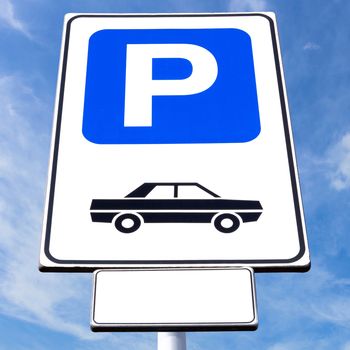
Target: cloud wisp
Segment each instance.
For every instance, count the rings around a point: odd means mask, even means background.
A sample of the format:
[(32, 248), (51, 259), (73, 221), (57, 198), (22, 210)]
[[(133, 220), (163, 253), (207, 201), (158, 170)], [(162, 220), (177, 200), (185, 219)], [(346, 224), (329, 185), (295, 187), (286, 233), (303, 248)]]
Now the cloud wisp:
[[(291, 325), (293, 318), (299, 322), (301, 318), (307, 321), (322, 322), (334, 325), (340, 325), (350, 329), (350, 315), (348, 311), (350, 307), (350, 298), (348, 293), (349, 287), (349, 279), (343, 278), (332, 272), (325, 266), (323, 261), (319, 259), (314, 259), (314, 268), (311, 274), (304, 275), (300, 275), (296, 277), (292, 275), (274, 276), (269, 284), (264, 284), (263, 309), (273, 311), (272, 314), (279, 314), (281, 323), (278, 327), (282, 329), (284, 326), (283, 319), (285, 319), (287, 324)], [(289, 317), (289, 322), (286, 321)], [(287, 294), (284, 292), (288, 290)]]
[(231, 0), (229, 4), (228, 5), (228, 11), (243, 11), (241, 12), (248, 11), (267, 11), (268, 7), (268, 5), (266, 0), (250, 0), (246, 1), (242, 0)]
[(321, 48), (320, 45), (314, 42), (308, 42), (304, 44), (303, 49), (306, 50), (319, 50)]
[(315, 180), (318, 179), (318, 182), (326, 182), (328, 184), (329, 188), (338, 192), (350, 189), (350, 131), (343, 134), (331, 145), (326, 149), (324, 153), (320, 155), (305, 151), (301, 158), (301, 176), (306, 182), (309, 189), (317, 185)]
[(337, 143), (330, 147), (326, 155), (326, 163), (329, 167), (328, 175), (331, 187), (339, 191), (344, 190), (350, 188), (350, 132), (347, 132), (341, 137)]
[(17, 17), (13, 3), (9, 0), (0, 0), (0, 9), (1, 7), (0, 16), (0, 21), (1, 21), (6, 25), (15, 30), (20, 32), (27, 37), (27, 38), (32, 39), (32, 37), (28, 29), (24, 23), (23, 21), (22, 21)]

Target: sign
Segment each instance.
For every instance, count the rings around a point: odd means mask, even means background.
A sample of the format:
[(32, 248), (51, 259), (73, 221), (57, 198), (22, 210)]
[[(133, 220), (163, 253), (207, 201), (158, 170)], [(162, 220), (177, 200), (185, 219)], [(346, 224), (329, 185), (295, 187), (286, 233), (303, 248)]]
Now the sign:
[[(251, 40), (247, 33), (238, 29), (221, 28), (217, 29), (112, 29), (98, 31), (90, 37), (89, 42), (83, 122), (83, 135), (88, 141), (99, 144), (142, 144), (227, 143), (248, 142), (253, 140), (260, 134), (260, 122), (256, 88)], [(240, 55), (231, 47), (239, 47)]]
[(227, 269), (201, 269), (184, 270), (180, 269), (146, 270), (99, 270), (94, 273), (93, 311), (91, 321), (92, 331), (173, 331), (254, 330), (258, 327), (258, 322), (256, 306), (254, 274), (251, 268)]
[(270, 13), (248, 13), (244, 14), (138, 15), (70, 15), (66, 17), (54, 126), (50, 172), (40, 263), (42, 270), (94, 270), (100, 268), (122, 268), (250, 266), (256, 271), (279, 270), (307, 270), (310, 264), (297, 172), (274, 15)]

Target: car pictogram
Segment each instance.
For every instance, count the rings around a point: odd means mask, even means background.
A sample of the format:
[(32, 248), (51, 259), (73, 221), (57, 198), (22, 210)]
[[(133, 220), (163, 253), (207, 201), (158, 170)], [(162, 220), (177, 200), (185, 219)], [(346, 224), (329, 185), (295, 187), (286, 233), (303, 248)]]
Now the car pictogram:
[(91, 204), (90, 211), (92, 222), (113, 223), (116, 229), (123, 233), (132, 233), (139, 229), (143, 223), (212, 223), (217, 230), (223, 233), (231, 233), (237, 230), (242, 223), (253, 222), (257, 221), (262, 213), (263, 209), (259, 201), (255, 200), (246, 200), (224, 199), (220, 198), (219, 196), (198, 183), (182, 182), (174, 183), (144, 183), (122, 199), (93, 199)]

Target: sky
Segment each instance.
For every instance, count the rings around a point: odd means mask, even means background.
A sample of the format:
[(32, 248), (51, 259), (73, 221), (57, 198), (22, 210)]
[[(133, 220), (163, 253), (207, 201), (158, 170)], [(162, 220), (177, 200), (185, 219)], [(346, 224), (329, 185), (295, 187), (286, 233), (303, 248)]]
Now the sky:
[(259, 328), (254, 332), (233, 332), (187, 333), (188, 350), (225, 349), (310, 350), (350, 350), (350, 237), (348, 233), (350, 200), (350, 100), (349, 96), (350, 66), (349, 26), (350, 2), (346, 0), (101, 0), (0, 0), (0, 281), (0, 350), (86, 349), (150, 350), (156, 348), (156, 333), (93, 334), (89, 328), (92, 281), (91, 274), (56, 273), (44, 275), (38, 271), (38, 261), (57, 75), (64, 13), (75, 12), (205, 12), (274, 11), (277, 17), (288, 96), (302, 191), (312, 265), (309, 273), (256, 273)]

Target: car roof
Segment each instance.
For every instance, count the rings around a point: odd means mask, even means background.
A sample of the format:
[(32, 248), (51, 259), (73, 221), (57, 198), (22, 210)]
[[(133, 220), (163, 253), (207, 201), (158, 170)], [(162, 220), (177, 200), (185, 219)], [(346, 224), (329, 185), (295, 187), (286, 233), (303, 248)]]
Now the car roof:
[(176, 187), (181, 186), (194, 186), (198, 187), (212, 196), (216, 198), (219, 198), (219, 196), (198, 183), (192, 182), (164, 182), (160, 183), (145, 183), (140, 186), (126, 196), (124, 197), (127, 198), (143, 198), (147, 196), (156, 186), (172, 186)]

